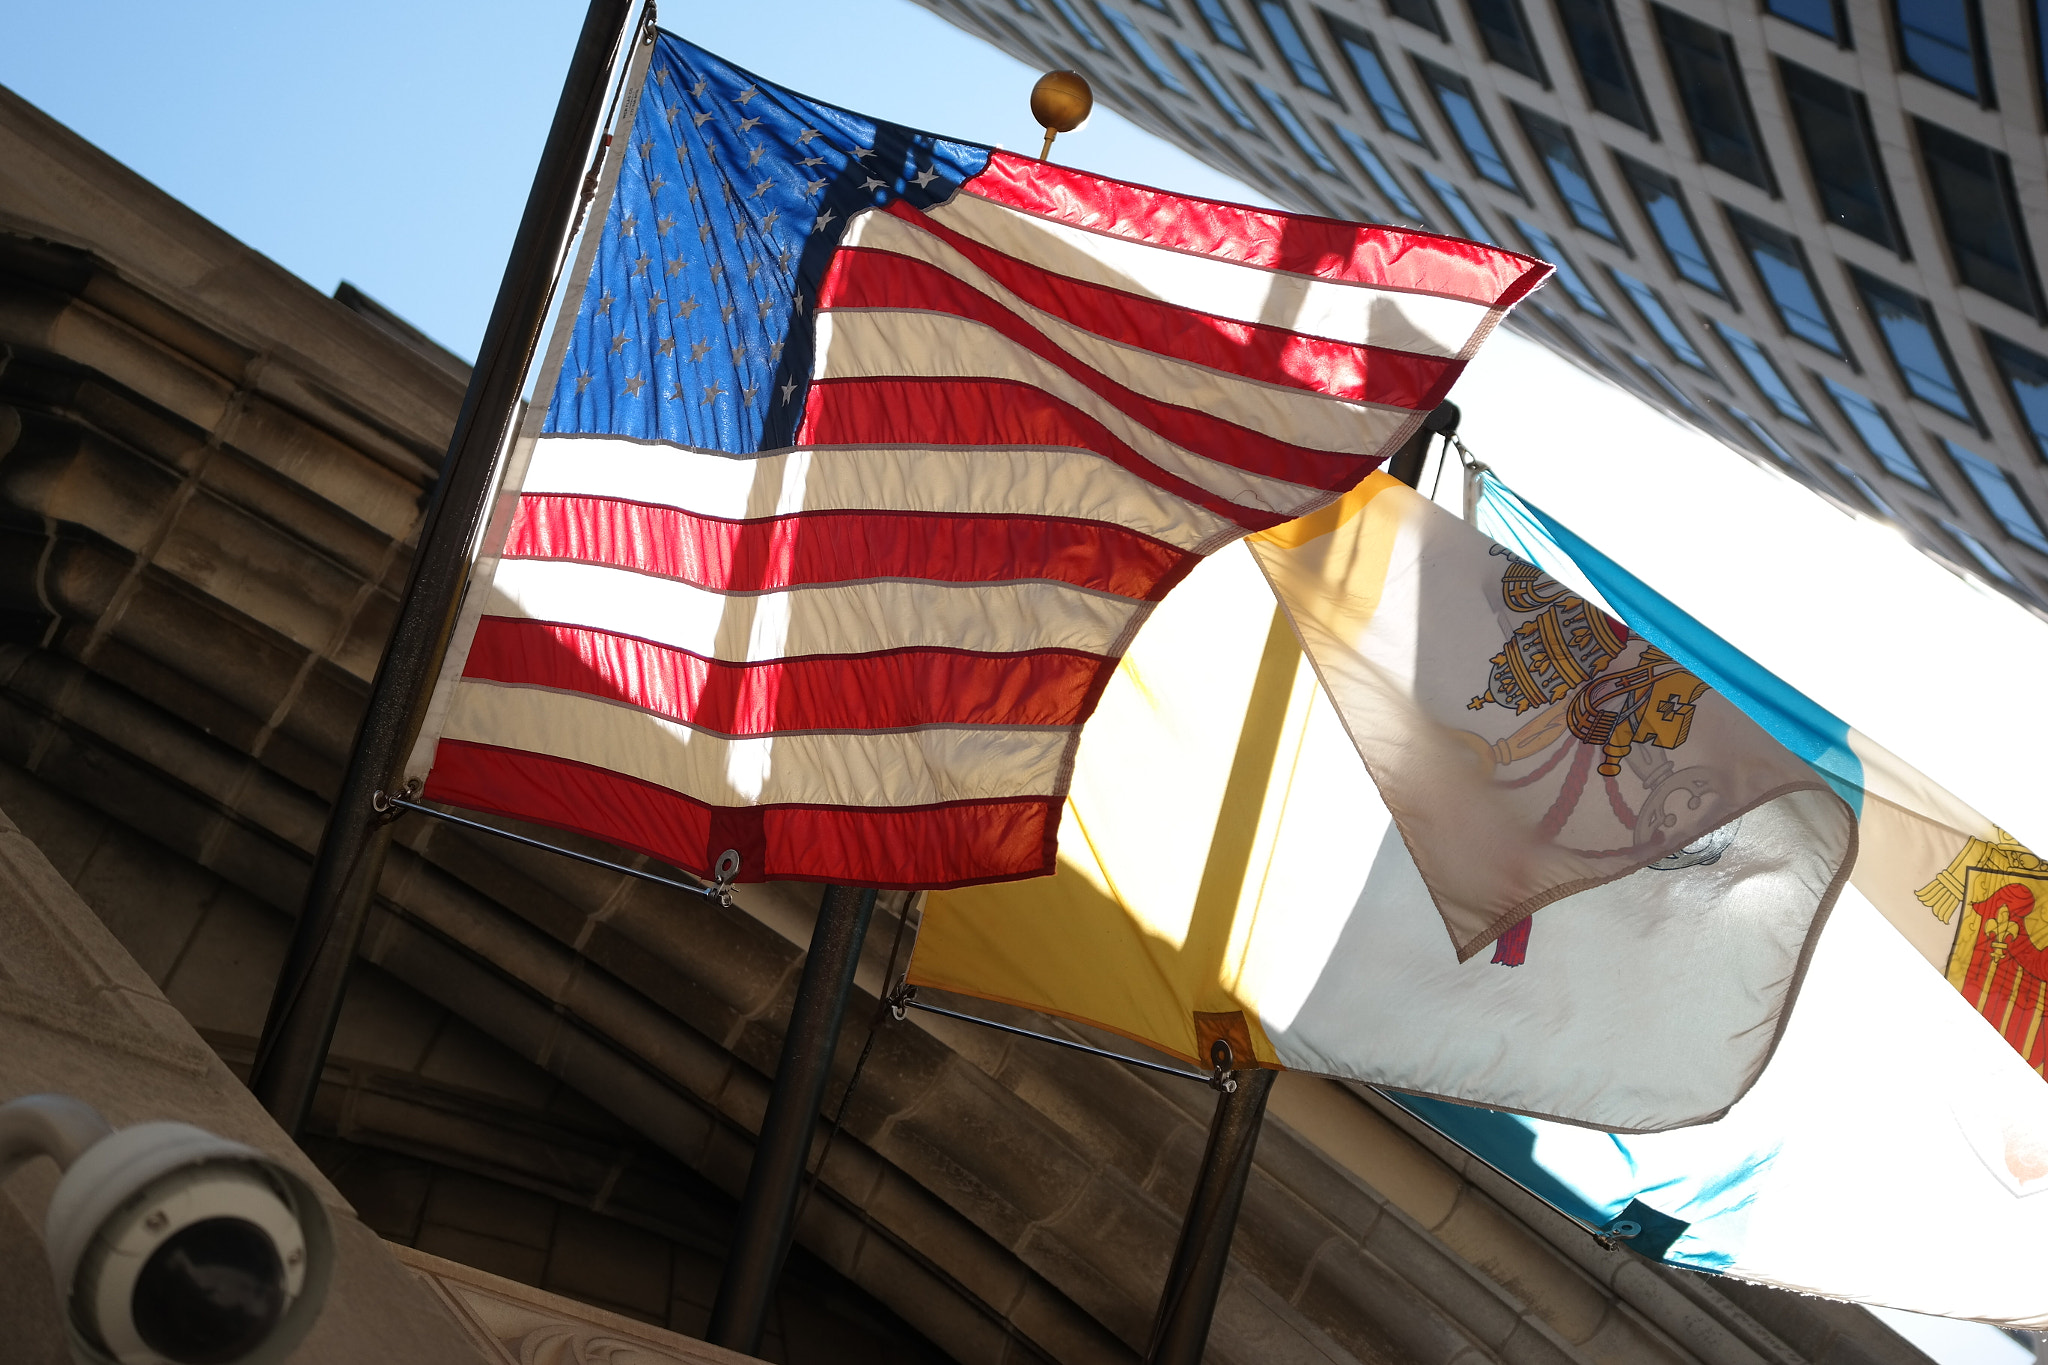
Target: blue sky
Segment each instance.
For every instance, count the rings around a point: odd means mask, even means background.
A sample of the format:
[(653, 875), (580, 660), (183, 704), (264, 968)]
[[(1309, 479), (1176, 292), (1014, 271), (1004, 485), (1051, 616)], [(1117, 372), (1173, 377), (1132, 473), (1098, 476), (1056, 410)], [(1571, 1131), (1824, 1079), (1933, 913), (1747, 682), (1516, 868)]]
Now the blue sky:
[[(346, 278), (460, 354), (475, 353), (582, 13), (574, 1), (215, 0), (199, 5), (48, 1), (13, 6), (0, 52), (0, 81), (242, 240), (328, 293)], [(1946, 717), (2009, 712), (2008, 679), (2048, 674), (2048, 630), (2009, 602), (1939, 568), (1880, 524), (1853, 517), (1516, 337), (1498, 336), (1461, 383), (1466, 438), (1498, 471), (1729, 638), (2020, 834), (2048, 843), (2048, 795), (1994, 746), (1958, 744)], [(962, 138), (1037, 150), (1026, 94), (1038, 74), (904, 0), (786, 0), (778, 4), (670, 5), (663, 25), (783, 84), (875, 116)], [(1066, 163), (1187, 193), (1257, 201), (1252, 191), (1103, 111), (1055, 152)], [(1906, 1323), (1943, 1365), (2009, 1365), (2028, 1357), (1992, 1330), (1970, 1324)], [(1961, 678), (1928, 639), (1999, 640), (2007, 667)], [(1683, 489), (1684, 515), (1650, 497), (1612, 516), (1612, 490)]]
[[(493, 4), (384, 0), (214, 0), (201, 6), (67, 0), (11, 7), (0, 55), (0, 81), (247, 243), (329, 293), (344, 277), (465, 357), (475, 353), (581, 20), (578, 4), (517, 0)], [(1028, 90), (1038, 74), (905, 0), (797, 0), (778, 4), (668, 5), (664, 26), (782, 84), (874, 116), (961, 138), (1036, 151), (1039, 133), (1028, 112)], [(1112, 175), (1218, 197), (1250, 199), (1254, 192), (1104, 111), (1057, 146), (1056, 159)]]

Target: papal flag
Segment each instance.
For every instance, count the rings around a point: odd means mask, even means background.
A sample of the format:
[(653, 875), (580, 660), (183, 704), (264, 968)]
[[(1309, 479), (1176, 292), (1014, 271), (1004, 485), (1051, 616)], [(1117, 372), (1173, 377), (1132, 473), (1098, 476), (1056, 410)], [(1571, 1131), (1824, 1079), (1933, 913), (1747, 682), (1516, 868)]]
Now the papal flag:
[(1217, 1037), (1239, 1058), (1620, 1131), (1654, 1131), (1714, 1119), (1763, 1072), (1788, 1019), (1818, 931), (1850, 870), (1857, 823), (1828, 780), (1686, 663), (1391, 477), (1378, 473), (1326, 510), (1252, 538), (1252, 561), (1204, 565), (1140, 636), (1080, 748), (1070, 802), (1073, 826), (1055, 883), (953, 892), (930, 901), (910, 971), (912, 982), (1082, 1018), (1204, 1064)]
[(591, 834), (705, 873), (730, 849), (744, 879), (801, 878), (908, 889), (1047, 873), (1080, 729), (1151, 611), (1192, 568), (1221, 546), (1319, 507), (1353, 486), (1421, 425), (1505, 311), (1550, 272), (1542, 263), (1472, 242), (1186, 198), (876, 121), (786, 91), (665, 33), (639, 51), (601, 201), (539, 389), (535, 426), (515, 442), (421, 738), (406, 769), (431, 799)]
[[(1397, 1096), (1421, 1117), (1578, 1220), (1668, 1263), (1834, 1297), (2037, 1330), (2048, 1328), (2048, 1277), (2040, 1272), (2039, 1249), (2048, 1243), (2048, 1025), (2048, 865), (1974, 809), (1733, 649), (1557, 521), (1491, 486), (1482, 520), (1532, 560), (1588, 585), (1662, 649), (1685, 661), (1825, 774), (1858, 814), (1862, 837), (1852, 882), (1820, 935), (1798, 1004), (1775, 1055), (1755, 1086), (1718, 1122), (1666, 1133), (1624, 1136), (1436, 1100)], [(1532, 961), (1550, 936), (1552, 909), (1533, 917)]]

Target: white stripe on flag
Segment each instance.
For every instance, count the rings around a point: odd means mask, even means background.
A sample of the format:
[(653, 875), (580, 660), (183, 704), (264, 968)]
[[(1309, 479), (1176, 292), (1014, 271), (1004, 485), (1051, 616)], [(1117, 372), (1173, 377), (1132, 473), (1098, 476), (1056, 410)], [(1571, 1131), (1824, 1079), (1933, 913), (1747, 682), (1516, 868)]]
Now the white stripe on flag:
[(1054, 794), (1071, 731), (1060, 729), (958, 728), (734, 738), (706, 732), (630, 707), (583, 695), (465, 680), (457, 685), (443, 737), (542, 754), (634, 777), (715, 804), (821, 804), (860, 807), (925, 805), (942, 802)]
[(1192, 254), (1051, 221), (976, 197), (970, 190), (927, 212), (933, 220), (1010, 257), (1059, 274), (1240, 321), (1274, 326), (1330, 339), (1444, 357), (1460, 356), (1491, 311), (1486, 305), (1366, 285), (1322, 280)]
[[(1237, 504), (1295, 516), (1330, 499), (1326, 491), (1254, 474), (1202, 456), (1164, 438), (1052, 364), (1029, 353), (985, 326), (946, 315), (834, 310), (817, 314), (817, 378), (891, 378), (909, 375), (924, 378), (1007, 380), (1039, 389), (1092, 417), (1152, 464)], [(1363, 453), (1375, 453), (1391, 431), (1414, 413), (1381, 413), (1382, 431), (1354, 430), (1352, 444)]]
[[(1024, 320), (1060, 349), (1115, 382), (1153, 399), (1199, 410), (1262, 432), (1287, 431), (1295, 443), (1330, 449), (1376, 450), (1387, 432), (1413, 412), (1394, 405), (1360, 403), (1296, 387), (1257, 380), (1106, 339), (1024, 301), (938, 237), (894, 216), (870, 212), (854, 222), (843, 245), (859, 245), (925, 262), (953, 276)], [(1375, 443), (1360, 448), (1360, 439), (1373, 439)]]
[(1235, 524), (1166, 492), (1103, 457), (1082, 450), (991, 447), (814, 447), (752, 458), (607, 436), (547, 436), (537, 442), (522, 489), (528, 493), (605, 497), (680, 508), (732, 521), (804, 511), (888, 511), (1028, 517), (1075, 516), (1127, 528), (1185, 550), (1201, 552), (1239, 531)]
[(1102, 655), (1113, 654), (1146, 604), (1055, 583), (954, 584), (888, 580), (731, 595), (629, 570), (560, 560), (505, 559), (497, 568), (485, 614), (592, 627), (736, 663), (821, 654), (855, 654), (895, 648), (952, 648), (1005, 654), (1058, 647)]

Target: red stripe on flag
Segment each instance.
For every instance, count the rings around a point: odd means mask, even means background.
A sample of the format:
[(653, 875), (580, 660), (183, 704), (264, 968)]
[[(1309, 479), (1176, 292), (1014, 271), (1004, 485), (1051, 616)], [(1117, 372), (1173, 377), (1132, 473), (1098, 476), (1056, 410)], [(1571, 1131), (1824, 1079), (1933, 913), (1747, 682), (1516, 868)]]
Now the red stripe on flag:
[(1216, 257), (1256, 267), (1456, 299), (1504, 308), (1517, 302), (1552, 273), (1548, 264), (1483, 244), (1416, 231), (1376, 227), (1179, 196), (997, 151), (983, 172), (962, 186), (964, 193), (1075, 226), (1186, 253)]
[(1082, 281), (1015, 260), (896, 200), (885, 211), (943, 240), (1025, 302), (1095, 334), (1177, 359), (1265, 382), (1280, 383), (1353, 401), (1429, 411), (1441, 402), (1467, 362), (1392, 349), (1334, 341), (1279, 327), (1228, 319), (1129, 292)]
[(1060, 581), (1142, 600), (1155, 600), (1190, 568), (1196, 558), (1153, 538), (1108, 523), (1071, 518), (874, 511), (819, 511), (740, 521), (709, 517), (672, 507), (598, 497), (558, 494), (524, 494), (504, 551), (507, 557), (571, 560), (634, 570), (729, 593), (889, 578), (971, 583), (1040, 579)]
[(1360, 461), (1382, 453), (1378, 450), (1345, 454), (1296, 444), (1193, 409), (1159, 401), (1120, 385), (1065, 350), (1016, 313), (934, 266), (892, 254), (843, 247), (834, 257), (819, 288), (818, 312), (838, 308), (949, 313), (984, 325), (1066, 373), (1138, 423), (1182, 447), (1215, 461), (1266, 476), (1327, 489), (1348, 489), (1370, 470)]
[(862, 731), (948, 725), (1063, 727), (1079, 724), (1092, 710), (1117, 661), (1064, 649), (998, 655), (946, 649), (902, 649), (863, 655), (811, 656), (744, 664), (710, 660), (690, 652), (638, 638), (572, 625), (489, 616), (480, 620), (462, 675), (469, 679), (585, 694), (623, 703), (721, 734), (739, 736), (815, 730)]
[(571, 761), (444, 738), (439, 743), (424, 794), (430, 800), (507, 816), (606, 840), (706, 876), (723, 850), (736, 849), (741, 857), (740, 882), (780, 879), (835, 882), (889, 889), (936, 889), (1047, 875), (1053, 870), (1060, 798), (1042, 797), (889, 808), (810, 806), (714, 807), (663, 787)]
[[(1320, 499), (1296, 511), (1271, 512), (1242, 505), (1159, 468), (1106, 429), (1099, 421), (1035, 386), (1010, 380), (887, 378), (813, 381), (797, 445), (848, 445), (997, 446), (1076, 449), (1101, 456), (1162, 489), (1251, 530), (1265, 529), (1306, 513), (1328, 499)], [(1378, 459), (1354, 458), (1352, 483), (1379, 466)]]

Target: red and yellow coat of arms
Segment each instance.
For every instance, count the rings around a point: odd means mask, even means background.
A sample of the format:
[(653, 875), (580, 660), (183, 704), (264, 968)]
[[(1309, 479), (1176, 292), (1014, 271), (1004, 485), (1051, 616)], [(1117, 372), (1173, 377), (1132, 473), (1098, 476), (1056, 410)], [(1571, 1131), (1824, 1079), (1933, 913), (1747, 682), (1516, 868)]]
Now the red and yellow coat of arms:
[(2000, 829), (1997, 843), (1972, 838), (1944, 871), (1915, 894), (1944, 923), (1957, 922), (1947, 969), (1948, 979), (2036, 1071), (2048, 1076), (2048, 865)]

